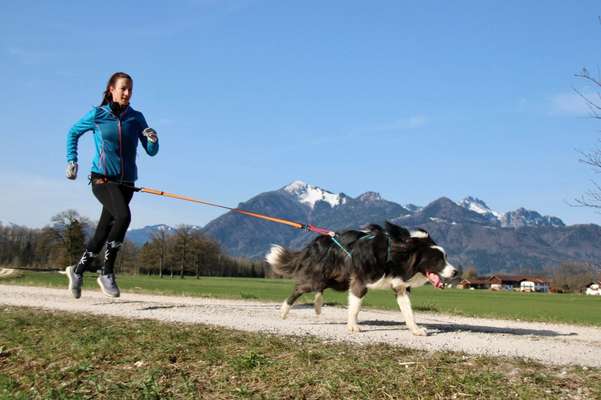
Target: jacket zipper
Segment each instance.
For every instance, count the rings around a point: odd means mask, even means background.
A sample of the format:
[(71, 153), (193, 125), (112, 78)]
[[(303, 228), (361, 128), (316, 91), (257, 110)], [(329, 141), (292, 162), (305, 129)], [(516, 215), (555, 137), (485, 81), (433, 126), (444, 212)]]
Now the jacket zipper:
[(122, 119), (118, 118), (118, 124), (119, 144), (120, 153), (121, 169), (121, 181), (123, 181), (124, 175), (124, 166), (122, 148), (122, 135), (121, 120)]
[(122, 131), (121, 120), (121, 116), (124, 115), (127, 110), (127, 107), (119, 116), (115, 115), (109, 107), (110, 113), (117, 119), (118, 125), (119, 150), (120, 155), (121, 171), (121, 180), (123, 183), (124, 175), (124, 164), (123, 160), (122, 143)]

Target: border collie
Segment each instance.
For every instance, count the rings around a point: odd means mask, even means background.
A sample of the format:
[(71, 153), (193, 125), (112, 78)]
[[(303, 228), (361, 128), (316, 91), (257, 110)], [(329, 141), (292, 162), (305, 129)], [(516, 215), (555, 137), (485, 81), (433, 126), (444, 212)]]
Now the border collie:
[(291, 251), (275, 244), (265, 258), (277, 274), (294, 278), (296, 284), (292, 293), (281, 306), (281, 317), (285, 319), (292, 305), (303, 293), (316, 292), (314, 306), (316, 314), (320, 315), (323, 302), (322, 294), (327, 287), (339, 291), (348, 291), (348, 320), (347, 327), (350, 332), (360, 332), (357, 320), (362, 300), (370, 288), (391, 288), (394, 292), (407, 326), (414, 335), (424, 336), (428, 333), (415, 323), (409, 297), (410, 288), (420, 286), (430, 281), (433, 287), (443, 288), (443, 279), (453, 278), (457, 273), (457, 269), (449, 264), (445, 251), (433, 241), (428, 233), (422, 229), (412, 232), (386, 221), (385, 228), (374, 224), (370, 225), (363, 231), (351, 230), (338, 234), (336, 238), (344, 248), (339, 247), (330, 236), (320, 236), (315, 239), (301, 251)]

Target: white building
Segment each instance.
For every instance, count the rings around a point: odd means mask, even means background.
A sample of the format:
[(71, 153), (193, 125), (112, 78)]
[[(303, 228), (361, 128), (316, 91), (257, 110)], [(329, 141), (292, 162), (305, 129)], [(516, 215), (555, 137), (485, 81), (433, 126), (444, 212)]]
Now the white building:
[(585, 292), (586, 295), (599, 296), (601, 296), (601, 286), (597, 283), (593, 283), (589, 286), (588, 286)]

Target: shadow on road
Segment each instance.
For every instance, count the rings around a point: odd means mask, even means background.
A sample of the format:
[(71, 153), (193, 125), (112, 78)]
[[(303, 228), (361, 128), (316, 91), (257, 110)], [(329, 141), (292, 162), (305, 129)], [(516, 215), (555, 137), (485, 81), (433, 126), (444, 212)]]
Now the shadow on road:
[[(559, 337), (576, 336), (578, 333), (562, 333), (551, 330), (517, 328), (503, 327), (495, 327), (465, 324), (433, 323), (421, 323), (419, 326), (427, 329), (430, 335), (434, 336), (440, 334), (465, 332), (491, 334), (502, 334), (520, 336)], [(365, 332), (374, 331), (391, 331), (398, 330), (399, 327), (405, 326), (404, 322), (385, 320), (366, 320), (359, 321), (359, 325), (363, 327)], [(347, 322), (317, 322), (313, 325), (345, 325)], [(385, 329), (387, 328), (395, 328), (393, 329)], [(373, 327), (376, 329), (369, 329)]]
[[(521, 336), (559, 337), (570, 336), (576, 336), (578, 333), (562, 333), (551, 330), (504, 327), (492, 327), (488, 326), (464, 324), (434, 323), (421, 323), (420, 326), (425, 328), (433, 335), (447, 333), (464, 332), (494, 334), (503, 334)], [(404, 322), (376, 320), (361, 321), (359, 325), (372, 326), (401, 326), (406, 324)]]

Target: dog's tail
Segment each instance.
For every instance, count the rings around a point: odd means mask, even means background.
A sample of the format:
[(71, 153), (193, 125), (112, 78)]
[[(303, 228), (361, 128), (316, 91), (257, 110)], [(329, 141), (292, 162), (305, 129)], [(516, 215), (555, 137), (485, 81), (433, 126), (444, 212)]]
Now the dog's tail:
[(265, 261), (271, 266), (273, 271), (279, 275), (288, 276), (292, 275), (295, 269), (294, 263), (292, 262), (294, 259), (294, 253), (281, 246), (273, 244), (269, 252), (265, 257)]

